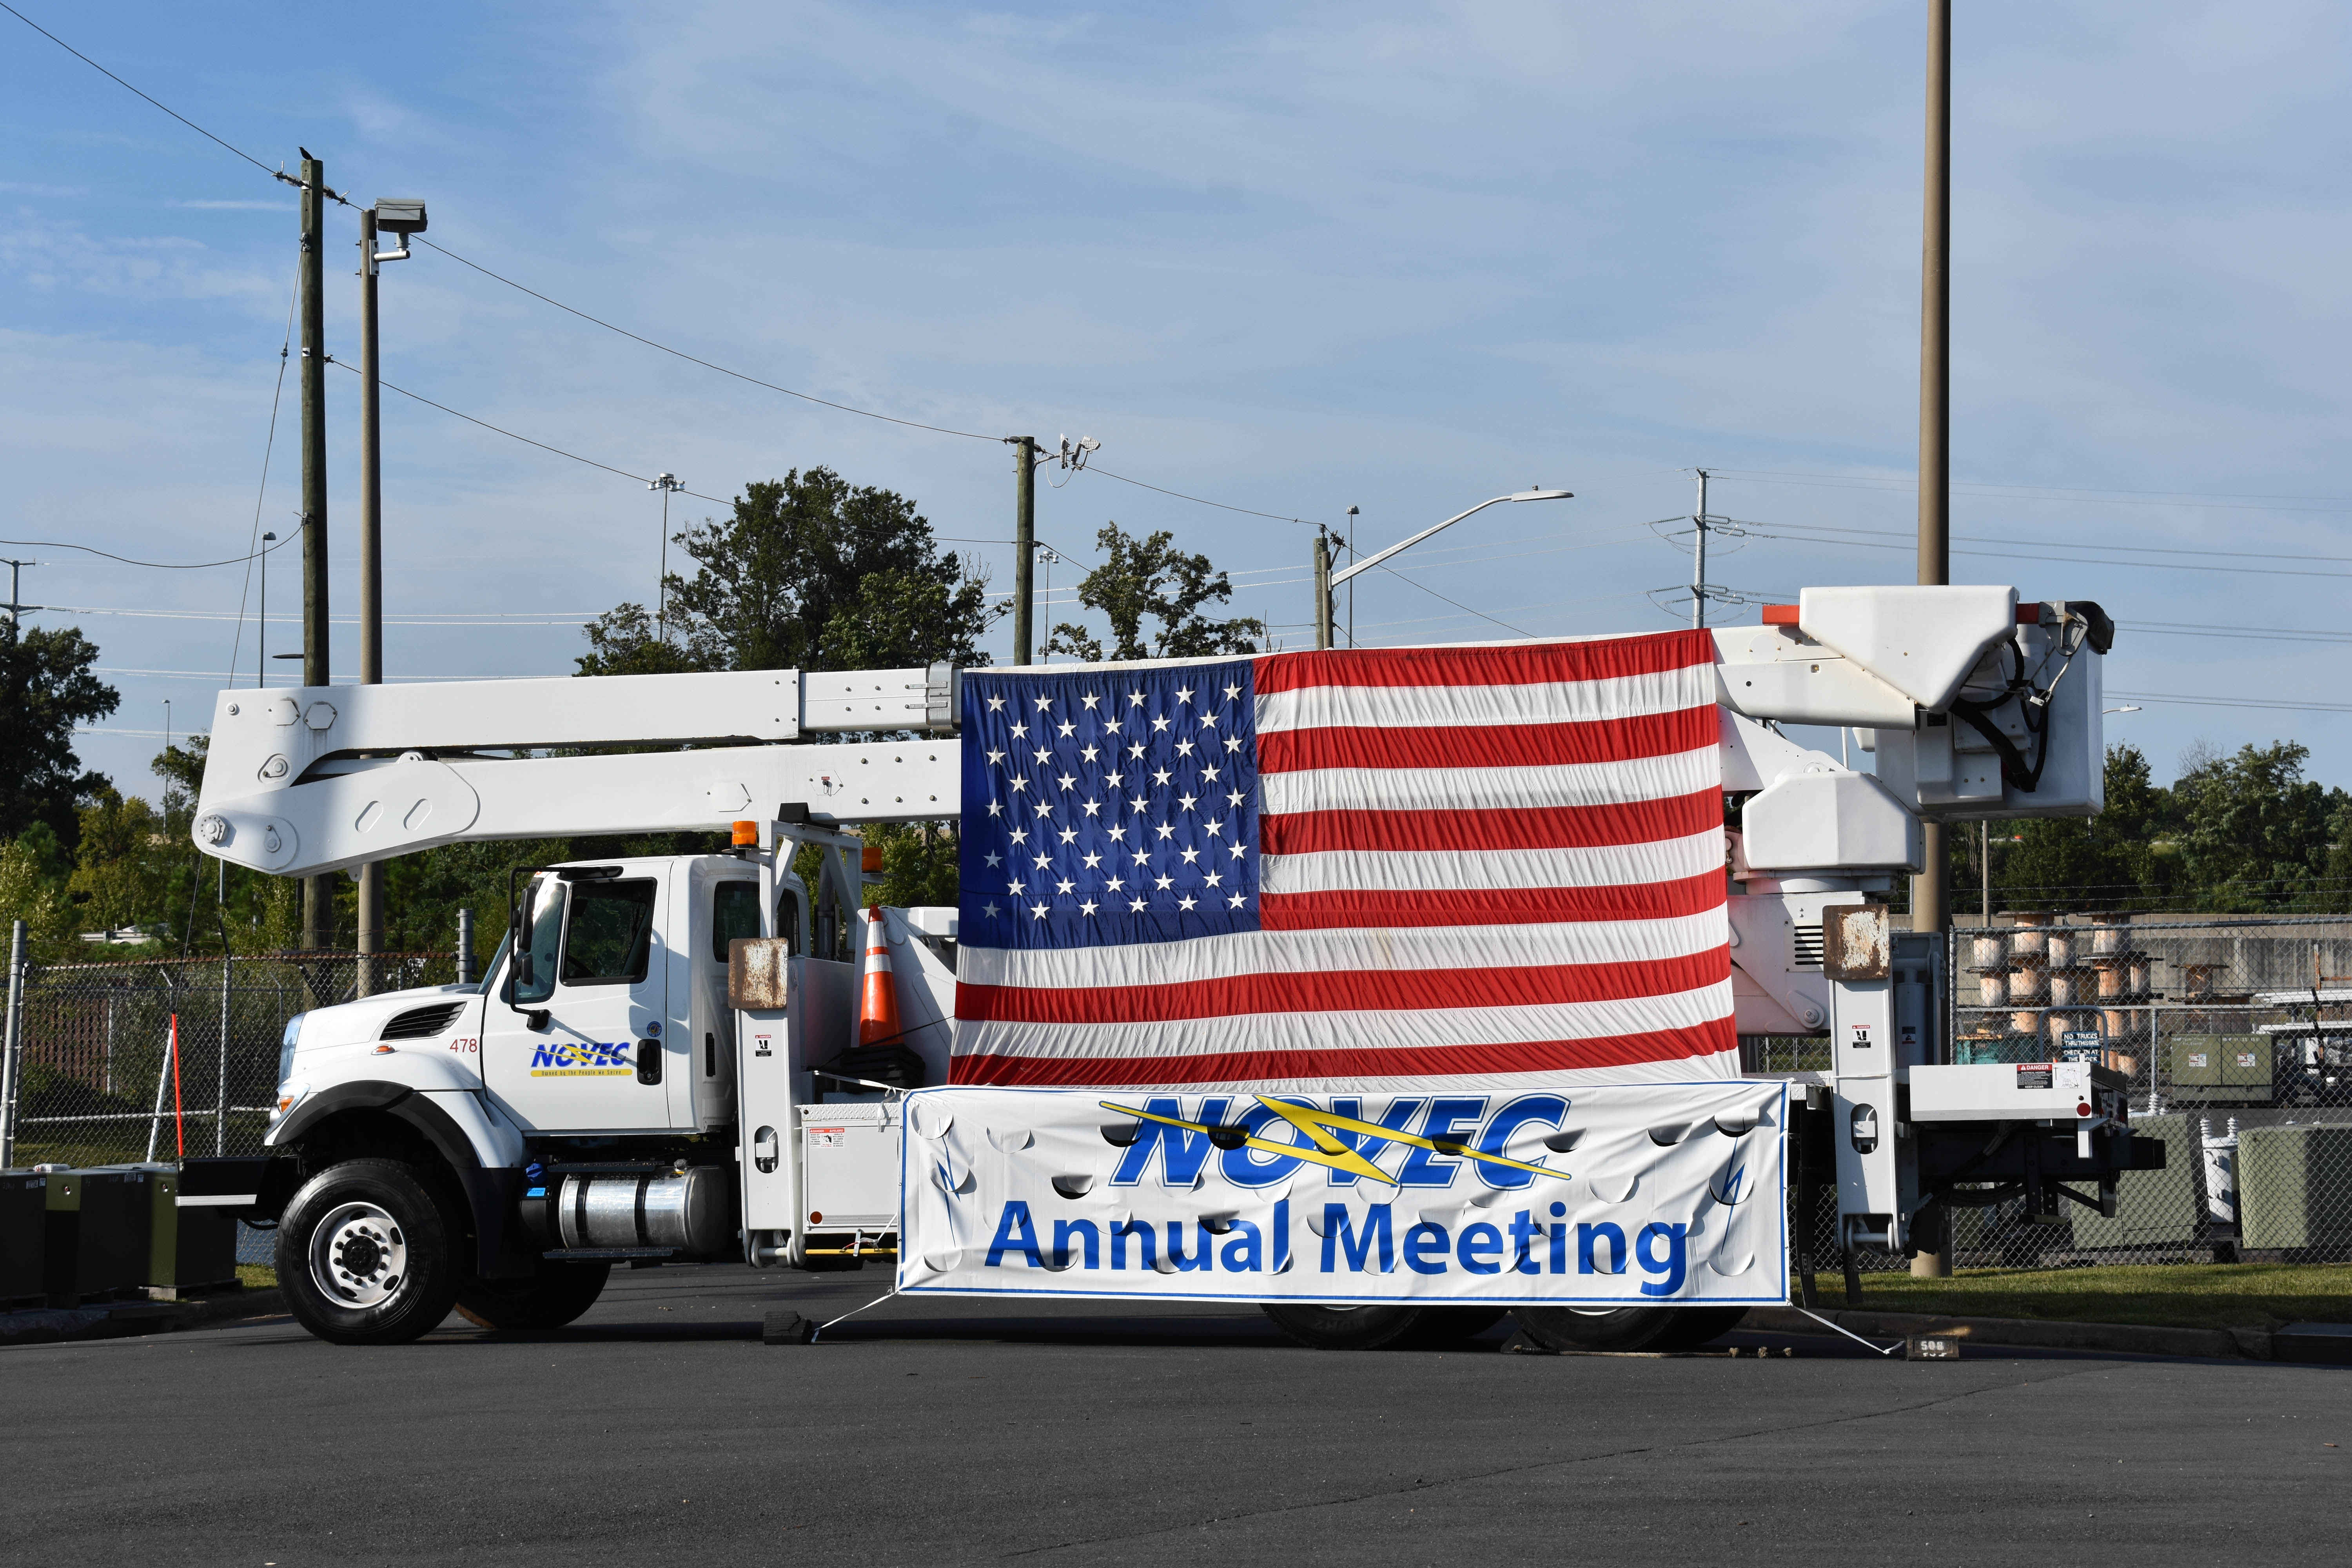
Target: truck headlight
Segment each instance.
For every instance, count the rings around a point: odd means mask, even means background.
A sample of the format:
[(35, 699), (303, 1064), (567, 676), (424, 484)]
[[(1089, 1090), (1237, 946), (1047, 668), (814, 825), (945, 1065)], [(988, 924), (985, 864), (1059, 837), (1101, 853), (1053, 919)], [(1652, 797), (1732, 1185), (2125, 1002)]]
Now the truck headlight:
[(278, 1080), (282, 1085), (291, 1077), (293, 1062), (298, 1047), (299, 1035), (308, 1013), (297, 1013), (289, 1019), (282, 1033)]

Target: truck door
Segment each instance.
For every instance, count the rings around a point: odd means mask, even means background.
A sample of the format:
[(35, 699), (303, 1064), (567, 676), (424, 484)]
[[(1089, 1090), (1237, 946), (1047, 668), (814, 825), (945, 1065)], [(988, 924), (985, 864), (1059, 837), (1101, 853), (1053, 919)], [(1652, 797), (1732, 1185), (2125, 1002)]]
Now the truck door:
[(657, 876), (614, 875), (593, 879), (543, 877), (533, 886), (526, 964), (510, 960), (486, 1007), (481, 1053), (485, 1080), (525, 1125), (538, 1131), (605, 1131), (669, 1127), (674, 1055), (665, 1048), (667, 960), (664, 883)]

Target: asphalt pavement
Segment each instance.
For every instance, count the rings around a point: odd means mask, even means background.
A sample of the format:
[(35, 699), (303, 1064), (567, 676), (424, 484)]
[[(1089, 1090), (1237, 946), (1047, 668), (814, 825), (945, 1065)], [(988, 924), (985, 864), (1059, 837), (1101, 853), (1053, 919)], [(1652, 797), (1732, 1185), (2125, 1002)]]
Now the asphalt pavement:
[(1723, 1344), (1794, 1348), (1794, 1356), (1550, 1357), (1500, 1353), (1502, 1330), (1448, 1352), (1319, 1352), (1290, 1346), (1253, 1310), (891, 1300), (838, 1325), (814, 1345), (764, 1346), (759, 1325), (773, 1306), (831, 1318), (887, 1291), (887, 1272), (806, 1277), (721, 1267), (619, 1273), (596, 1310), (558, 1335), (488, 1336), (457, 1319), (413, 1347), (345, 1350), (313, 1342), (284, 1320), (140, 1339), (0, 1350), (0, 1556), (14, 1564), (776, 1563), (2315, 1563), (2352, 1560), (2352, 1369), (1980, 1350), (1956, 1363), (1905, 1363), (1819, 1337), (1735, 1334)]

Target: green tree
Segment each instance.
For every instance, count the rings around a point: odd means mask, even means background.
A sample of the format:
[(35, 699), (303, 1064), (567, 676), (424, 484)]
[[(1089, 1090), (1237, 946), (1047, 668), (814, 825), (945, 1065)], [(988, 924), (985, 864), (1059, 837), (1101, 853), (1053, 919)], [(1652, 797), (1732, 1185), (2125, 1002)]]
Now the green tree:
[(2197, 758), (2173, 787), (2185, 875), (2202, 910), (2251, 911), (2326, 900), (2321, 882), (2335, 851), (2338, 827), (2352, 797), (2302, 776), (2309, 748), (2284, 740), (2267, 747), (2243, 746), (2231, 756)]
[(102, 774), (83, 769), (71, 743), (75, 727), (115, 712), (120, 694), (89, 672), (100, 651), (76, 629), (25, 628), (13, 618), (0, 624), (0, 837), (13, 837), (43, 822), (58, 839), (69, 844), (78, 828), (78, 807), (107, 785)]
[(122, 795), (110, 786), (80, 812), (75, 867), (68, 881), (68, 896), (86, 930), (102, 931), (156, 922), (163, 913), (163, 879), (157, 875), (166, 842), (159, 816), (143, 798)]
[[(2105, 808), (2094, 818), (2040, 818), (1993, 825), (1994, 884), (2005, 907), (2068, 910), (2126, 909), (2161, 902), (2172, 892), (2179, 870), (2178, 858), (2157, 854), (2152, 846), (2170, 819), (2169, 793), (2152, 784), (2148, 762), (2137, 747), (2120, 742), (2108, 748), (2105, 762)], [(1968, 832), (1972, 861), (1977, 835)]]
[(907, 497), (875, 487), (855, 487), (822, 466), (746, 486), (727, 521), (708, 521), (673, 536), (695, 564), (694, 575), (667, 577), (669, 651), (664, 651), (641, 605), (622, 605), (588, 627), (591, 653), (577, 661), (581, 674), (647, 673), (669, 669), (835, 669), (948, 662), (965, 668), (987, 662), (977, 643), (991, 619), (984, 580), (954, 552), (940, 552), (928, 521)]
[(726, 666), (703, 662), (715, 649), (699, 649), (684, 641), (657, 636), (656, 619), (641, 604), (623, 603), (588, 625), (585, 630), (592, 652), (576, 659), (578, 674), (585, 676), (662, 674), (688, 672)]
[[(1215, 620), (1201, 613), (1203, 605), (1229, 603), (1232, 591), (1227, 573), (1213, 569), (1206, 555), (1176, 550), (1171, 531), (1159, 531), (1139, 538), (1129, 534), (1113, 521), (1098, 531), (1097, 544), (1108, 559), (1081, 580), (1079, 603), (1104, 615), (1111, 634), (1108, 646), (1082, 624), (1057, 624), (1045, 647), (1047, 653), (1068, 653), (1084, 661), (1197, 658), (1255, 653), (1267, 634), (1265, 621), (1251, 616)], [(1148, 641), (1144, 624), (1147, 618), (1159, 624)]]

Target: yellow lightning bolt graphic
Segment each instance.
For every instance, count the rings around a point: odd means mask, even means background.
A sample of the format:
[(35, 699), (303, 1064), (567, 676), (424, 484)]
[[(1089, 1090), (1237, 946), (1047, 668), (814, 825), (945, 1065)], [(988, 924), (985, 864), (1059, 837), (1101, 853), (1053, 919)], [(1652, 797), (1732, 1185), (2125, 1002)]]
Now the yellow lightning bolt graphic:
[[(1402, 1132), (1360, 1119), (1300, 1107), (1256, 1094), (1257, 1102), (1289, 1123), (1312, 1141), (1313, 1148), (1271, 1142), (1253, 1135), (1244, 1135), (1240, 1146), (1310, 1162), (1396, 1185), (1400, 1184), (1360, 1152), (1332, 1135), (1332, 1128), (1452, 1156), (1465, 1157), (1513, 1169), (1569, 1179), (1566, 1173), (1476, 1150), (1462, 1139), (1432, 1139)], [(1105, 1101), (1100, 1106), (1136, 1118), (1212, 1135), (1229, 1130)]]

